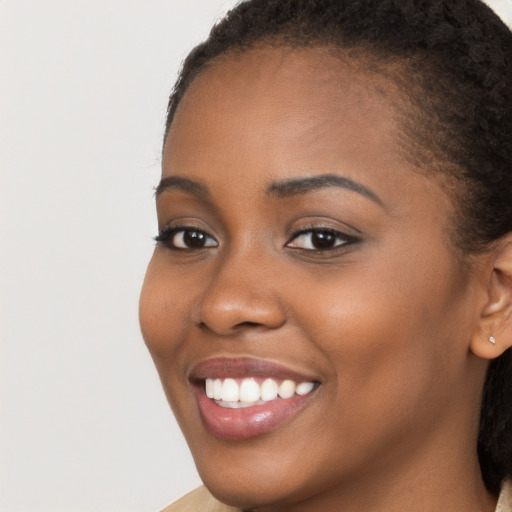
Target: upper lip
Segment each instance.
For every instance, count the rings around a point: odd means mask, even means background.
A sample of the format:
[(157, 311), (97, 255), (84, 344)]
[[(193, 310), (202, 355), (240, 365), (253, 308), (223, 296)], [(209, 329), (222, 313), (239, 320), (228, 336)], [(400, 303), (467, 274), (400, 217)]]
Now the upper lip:
[(267, 377), (282, 380), (292, 380), (298, 382), (319, 382), (319, 379), (309, 374), (289, 368), (287, 366), (267, 360), (249, 357), (228, 358), (226, 357), (216, 357), (199, 362), (193, 366), (189, 374), (189, 379), (193, 381), (210, 378), (225, 378), (229, 377), (233, 378), (256, 377)]

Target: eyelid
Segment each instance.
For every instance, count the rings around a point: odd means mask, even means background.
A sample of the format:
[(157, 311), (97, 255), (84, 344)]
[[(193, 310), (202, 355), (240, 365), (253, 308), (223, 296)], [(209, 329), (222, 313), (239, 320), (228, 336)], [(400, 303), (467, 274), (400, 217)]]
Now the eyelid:
[[(315, 252), (319, 253), (332, 252), (361, 241), (361, 237), (347, 233), (344, 231), (328, 226), (314, 225), (312, 226), (303, 227), (293, 232), (285, 244), (285, 247), (300, 250), (307, 252)], [(330, 248), (322, 249), (297, 247), (289, 246), (293, 241), (306, 234), (313, 234), (316, 233), (327, 233), (334, 236), (334, 237), (343, 241), (342, 243), (339, 243)]]
[[(203, 228), (188, 224), (189, 225), (183, 225), (169, 226), (159, 229), (159, 234), (153, 238), (157, 243), (161, 243), (165, 246), (172, 250), (181, 251), (199, 251), (207, 248), (218, 247), (219, 243), (210, 233)], [(172, 240), (179, 232), (199, 232), (215, 242), (215, 245), (207, 245), (203, 247), (194, 248), (192, 247), (186, 248), (178, 247), (172, 244)]]

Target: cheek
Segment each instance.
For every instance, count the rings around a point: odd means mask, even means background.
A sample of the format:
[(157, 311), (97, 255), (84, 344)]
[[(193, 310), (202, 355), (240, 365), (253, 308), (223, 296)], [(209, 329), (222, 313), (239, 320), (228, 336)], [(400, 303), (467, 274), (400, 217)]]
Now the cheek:
[[(394, 264), (385, 268), (377, 263), (350, 273), (341, 271), (328, 277), (317, 276), (305, 283), (309, 298), (301, 303), (294, 313), (297, 320), (329, 361), (335, 378), (330, 385), (332, 424), (337, 426), (336, 418), (344, 418), (344, 428), (351, 432), (346, 438), (357, 437), (361, 425), (379, 426), (398, 436), (407, 423), (422, 422), (422, 414), (442, 414), (442, 409), (451, 395), (451, 383), (455, 381), (464, 356), (453, 339), (459, 334), (463, 299), (460, 288), (453, 278), (449, 260), (420, 265), (420, 269), (397, 258), (389, 258)], [(445, 276), (444, 281), (440, 281), (439, 275)]]
[[(190, 287), (183, 288), (180, 284), (184, 273), (178, 274), (171, 272), (164, 256), (160, 255), (157, 248), (148, 267), (141, 292), (139, 304), (139, 319), (142, 334), (162, 383), (166, 397), (182, 429), (185, 427), (179, 412), (178, 403), (188, 391), (181, 365), (183, 349), (186, 337), (187, 319), (190, 318), (191, 298), (183, 290), (195, 289)], [(194, 411), (189, 410), (187, 415), (194, 415)], [(187, 404), (190, 408), (190, 399)]]
[(186, 317), (189, 306), (186, 296), (178, 292), (182, 289), (177, 286), (177, 279), (169, 270), (156, 249), (148, 267), (141, 292), (139, 304), (139, 318), (142, 335), (159, 371), (162, 361), (173, 360), (183, 337), (185, 325), (184, 321)]

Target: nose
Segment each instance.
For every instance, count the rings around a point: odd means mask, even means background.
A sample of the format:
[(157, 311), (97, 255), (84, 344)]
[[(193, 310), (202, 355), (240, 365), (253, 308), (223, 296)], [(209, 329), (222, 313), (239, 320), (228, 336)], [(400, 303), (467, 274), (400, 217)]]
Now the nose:
[(277, 329), (286, 322), (285, 310), (278, 295), (279, 282), (272, 269), (271, 264), (263, 265), (261, 259), (257, 261), (241, 256), (227, 258), (212, 270), (210, 279), (205, 287), (197, 307), (194, 321), (201, 328), (209, 330), (219, 335), (226, 336), (237, 334), (244, 330), (267, 329)]

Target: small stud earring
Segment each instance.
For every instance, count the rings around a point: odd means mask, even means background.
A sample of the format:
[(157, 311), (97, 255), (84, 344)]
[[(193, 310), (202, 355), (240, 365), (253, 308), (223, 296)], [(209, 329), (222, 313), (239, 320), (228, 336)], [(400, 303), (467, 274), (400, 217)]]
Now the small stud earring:
[(496, 342), (495, 338), (492, 336), (489, 337), (489, 342), (491, 342), (493, 344), (497, 343)]

